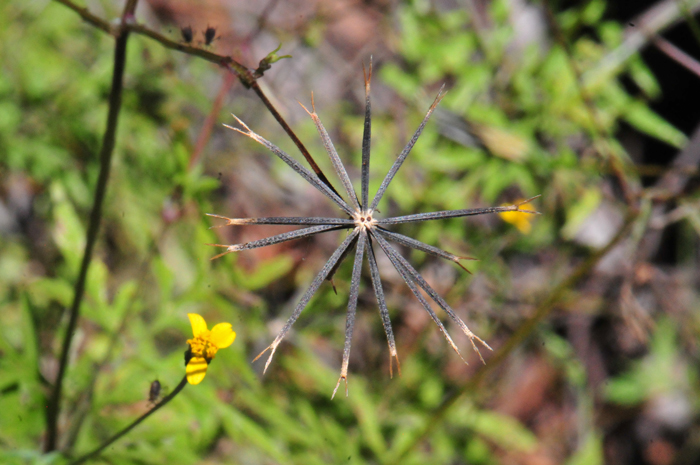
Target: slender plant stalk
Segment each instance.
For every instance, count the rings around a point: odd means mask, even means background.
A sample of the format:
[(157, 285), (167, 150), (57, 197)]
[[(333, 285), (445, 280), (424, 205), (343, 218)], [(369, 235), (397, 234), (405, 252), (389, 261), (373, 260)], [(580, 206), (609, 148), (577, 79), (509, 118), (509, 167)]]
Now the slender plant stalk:
[(124, 436), (151, 415), (171, 401), (187, 384), (187, 377), (185, 376), (171, 393), (156, 404), (148, 411), (128, 426), (110, 438), (104, 443), (96, 449), (89, 453), (69, 463), (69, 465), (78, 465), (84, 463), (88, 460), (97, 456), (109, 446)]
[[(75, 285), (73, 301), (69, 313), (69, 321), (63, 341), (58, 372), (47, 406), (47, 430), (44, 451), (49, 452), (56, 449), (63, 379), (67, 368), (69, 355), (72, 339), (76, 329), (80, 311), (80, 307), (84, 294), (87, 275), (98, 233), (102, 215), (102, 208), (107, 188), (111, 165), (111, 161), (115, 143), (115, 138), (122, 98), (123, 79), (126, 63), (126, 51), (129, 32), (126, 28), (122, 28), (116, 39), (114, 64), (109, 102), (107, 125), (103, 138), (100, 154), (100, 170), (88, 227), (85, 247), (77, 281)], [(128, 0), (122, 19), (122, 24), (126, 23), (126, 18), (132, 16), (138, 0)]]
[(653, 44), (661, 51), (670, 58), (700, 78), (700, 63), (691, 56), (660, 36), (653, 39)]
[[(204, 49), (172, 40), (161, 34), (135, 22), (121, 25), (121, 30), (131, 32), (145, 36), (159, 43), (164, 47), (197, 57), (219, 65), (234, 73), (245, 88), (253, 90), (280, 125), (294, 142), (317, 176), (325, 184), (337, 195), (337, 192), (309, 152), (264, 93), (257, 83), (256, 78), (248, 68), (229, 56), (219, 55)], [(70, 0), (55, 0), (79, 14), (83, 20), (110, 34), (117, 34), (113, 26), (107, 21), (89, 12), (88, 8), (80, 7)]]
[(117, 26), (91, 13), (87, 8), (79, 6), (70, 0), (55, 0), (80, 15), (83, 20), (99, 29), (116, 37), (114, 66), (112, 84), (110, 95), (107, 126), (100, 153), (100, 171), (88, 227), (86, 242), (78, 278), (75, 285), (73, 302), (70, 308), (68, 327), (63, 341), (58, 374), (47, 404), (47, 430), (44, 451), (49, 452), (57, 448), (58, 424), (63, 381), (67, 367), (71, 343), (78, 322), (80, 306), (83, 299), (87, 275), (102, 216), (102, 208), (108, 182), (123, 88), (123, 78), (126, 62), (126, 46), (128, 37), (131, 32), (145, 36), (168, 48), (201, 58), (224, 67), (234, 74), (246, 88), (252, 88), (271, 113), (295, 143), (320, 180), (330, 188), (333, 192), (337, 193), (303, 144), (263, 92), (250, 70), (229, 56), (218, 55), (207, 50), (174, 41), (135, 22), (133, 18), (137, 0), (128, 0), (120, 24)]
[(639, 211), (631, 209), (622, 226), (607, 245), (590, 256), (573, 271), (568, 277), (558, 284), (538, 306), (534, 314), (517, 329), (502, 346), (497, 349), (492, 357), (490, 357), (487, 364), (481, 366), (466, 384), (446, 398), (433, 413), (423, 429), (388, 463), (401, 464), (409, 453), (419, 445), (441, 422), (451, 407), (465, 394), (475, 392), (480, 385), (486, 380), (487, 376), (497, 368), (510, 354), (517, 347), (533, 332), (540, 322), (544, 320), (573, 287), (588, 275), (600, 261), (622, 240), (626, 238), (639, 215)]
[(634, 27), (627, 31), (621, 44), (597, 61), (596, 65), (585, 71), (582, 75), (582, 81), (585, 87), (613, 78), (618, 75), (624, 63), (633, 55), (647, 46), (651, 40), (664, 30), (675, 24), (684, 17), (692, 16), (700, 11), (700, 0), (661, 0), (653, 4), (633, 20)]
[(120, 36), (120, 31), (131, 32), (149, 37), (167, 48), (177, 50), (187, 54), (192, 55), (222, 66), (229, 66), (241, 74), (239, 77), (245, 86), (249, 87), (250, 83), (255, 81), (251, 74), (249, 78), (246, 74), (247, 68), (229, 56), (222, 56), (201, 48), (171, 40), (159, 33), (139, 24), (132, 22), (115, 27), (110, 22), (91, 13), (87, 8), (79, 6), (71, 0), (55, 0), (79, 14), (83, 20), (109, 34)]
[(226, 72), (224, 75), (224, 79), (220, 89), (212, 105), (212, 107), (202, 125), (200, 133), (195, 143), (195, 146), (189, 161), (188, 168), (189, 172), (197, 164), (201, 155), (210, 139), (212, 131), (223, 105), (226, 96), (235, 82), (235, 74)]
[(626, 204), (631, 208), (637, 208), (637, 188), (638, 180), (630, 180), (627, 175), (630, 171), (625, 169), (624, 162), (610, 143), (611, 131), (603, 122), (597, 106), (584, 82), (583, 73), (574, 59), (573, 51), (555, 16), (550, 0), (544, 0), (543, 5), (546, 19), (556, 41), (565, 52), (566, 60), (574, 77), (574, 84), (585, 109), (589, 113), (592, 124), (586, 126), (590, 139), (602, 142), (601, 147), (595, 150), (609, 167), (621, 187)]
[(295, 144), (320, 180), (325, 184), (337, 195), (340, 195), (332, 185), (315, 161), (309, 152), (301, 141), (296, 135), (264, 93), (256, 81), (254, 79), (250, 86), (263, 103), (268, 109), (268, 110), (282, 127)]
[(70, 455), (81, 430), (84, 421), (87, 416), (90, 404), (94, 393), (97, 380), (103, 369), (110, 361), (116, 349), (119, 338), (136, 309), (136, 301), (143, 292), (144, 288), (144, 282), (149, 270), (149, 265), (158, 252), (158, 245), (162, 242), (172, 223), (163, 223), (162, 216), (159, 225), (159, 232), (154, 236), (158, 239), (151, 242), (145, 258), (138, 267), (136, 282), (141, 284), (128, 303), (117, 328), (111, 332), (105, 353), (100, 361), (93, 363), (89, 381), (81, 394), (83, 400), (72, 413), (70, 429), (64, 433), (65, 437), (62, 442), (62, 450), (65, 454)]

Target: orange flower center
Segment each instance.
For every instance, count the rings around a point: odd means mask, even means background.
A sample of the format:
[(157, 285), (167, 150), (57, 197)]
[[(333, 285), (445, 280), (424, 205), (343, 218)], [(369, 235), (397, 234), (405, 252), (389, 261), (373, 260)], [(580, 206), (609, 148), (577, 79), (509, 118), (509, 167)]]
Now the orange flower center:
[(192, 354), (195, 357), (202, 357), (209, 361), (213, 359), (218, 349), (211, 340), (211, 331), (206, 331), (191, 339), (186, 341), (190, 345)]

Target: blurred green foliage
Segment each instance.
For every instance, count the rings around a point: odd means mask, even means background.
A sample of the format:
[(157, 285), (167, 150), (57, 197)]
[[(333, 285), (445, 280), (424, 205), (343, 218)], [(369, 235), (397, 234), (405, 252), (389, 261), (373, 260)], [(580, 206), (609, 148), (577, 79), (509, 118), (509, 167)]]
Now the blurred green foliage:
[[(490, 464), (539, 450), (541, 439), (519, 420), (482, 402), (489, 389), (455, 403), (440, 422), (431, 424), (433, 411), (465, 382), (465, 373), (446, 375), (455, 358), (430, 326), (411, 340), (399, 338), (402, 378), (389, 379), (382, 330), (370, 299), (368, 317), (361, 316), (381, 354), (350, 375), (350, 398), (329, 399), (337, 374), (349, 270), (344, 266), (337, 278), (339, 297), (325, 286), (304, 314), (305, 319), (264, 378), (251, 358), (265, 346), (289, 308), (273, 308), (275, 283), (281, 279), (291, 295), (308, 282), (317, 264), (299, 265), (288, 253), (261, 260), (253, 270), (232, 256), (210, 263), (214, 250), (204, 244), (220, 241), (203, 213), (228, 213), (218, 173), (231, 164), (215, 165), (224, 157), (266, 156), (277, 179), (287, 179), (275, 160), (229, 132), (223, 135), (230, 146), (190, 169), (196, 122), (210, 111), (211, 99), (206, 86), (215, 71), (210, 64), (175, 53), (136, 35), (129, 42), (123, 106), (98, 249), (92, 263), (66, 382), (61, 449), (77, 456), (96, 447), (147, 409), (148, 386), (157, 377), (166, 388), (175, 386), (184, 373), (182, 355), (190, 330), (186, 313), (202, 313), (210, 322), (229, 321), (239, 335), (233, 347), (219, 353), (202, 385), (188, 387), (173, 402), (105, 453), (105, 463), (194, 463), (207, 456), (207, 463), (396, 463), (409, 464), (440, 463)], [(396, 59), (383, 63), (377, 77), (407, 103), (407, 127), (415, 128), (441, 82), (450, 83), (440, 110), (460, 122), (477, 142), (469, 147), (440, 134), (450, 123), (431, 122), (380, 206), (381, 212), (417, 212), (505, 202), (541, 194), (541, 215), (527, 237), (505, 222), (452, 220), (399, 229), (422, 241), (482, 260), (469, 265), (474, 275), (458, 274), (446, 297), (457, 302), (477, 277), (483, 276), (496, 303), (512, 297), (509, 256), (554, 248), (564, 255), (578, 251), (568, 240), (602, 201), (601, 186), (611, 159), (630, 164), (615, 135), (621, 123), (676, 147), (685, 145), (685, 136), (650, 110), (646, 102), (661, 93), (654, 76), (637, 56), (623, 70), (643, 93), (631, 96), (616, 79), (579, 80), (577, 70), (590, 70), (622, 40), (621, 25), (601, 19), (607, 5), (599, 0), (563, 12), (556, 17), (573, 55), (555, 42), (514, 50), (506, 0), (490, 4), (493, 28), (485, 32), (474, 29), (465, 10), (442, 12), (418, 0), (397, 7)], [(60, 455), (40, 455), (49, 374), (53, 374), (85, 240), (85, 231), (99, 166), (97, 155), (105, 126), (114, 41), (57, 3), (9, 1), (0, 5), (0, 182), (22, 176), (34, 201), (32, 218), (0, 239), (0, 463), (63, 463)], [(605, 400), (619, 405), (640, 405), (660, 390), (697, 388), (697, 370), (679, 364), (673, 322), (663, 321), (653, 335), (648, 357), (622, 372), (604, 388)], [(584, 411), (592, 412), (585, 371), (568, 342), (547, 325), (538, 330), (546, 363), (558, 368)], [(375, 114), (371, 190), (375, 190), (407, 136), (392, 115)], [(335, 123), (347, 142), (341, 149), (358, 161), (362, 116), (354, 109), (340, 106), (341, 114), (320, 116)], [(601, 434), (590, 421), (583, 426), (587, 439), (569, 454), (567, 464), (602, 464)], [(502, 333), (501, 319), (484, 313), (469, 316), (488, 341)], [(311, 123), (302, 123), (297, 131), (315, 155), (322, 152)], [(389, 297), (392, 313), (401, 321), (404, 301), (394, 290)], [(271, 126), (253, 129), (283, 145), (281, 131)], [(301, 39), (311, 48), (323, 38), (317, 26)], [(587, 138), (595, 149), (581, 154), (573, 141)], [(418, 447), (409, 448), (426, 426), (433, 429)], [(413, 263), (430, 264), (421, 254), (412, 254)], [(216, 121), (230, 122), (226, 105)], [(116, 6), (101, 2), (111, 14)]]

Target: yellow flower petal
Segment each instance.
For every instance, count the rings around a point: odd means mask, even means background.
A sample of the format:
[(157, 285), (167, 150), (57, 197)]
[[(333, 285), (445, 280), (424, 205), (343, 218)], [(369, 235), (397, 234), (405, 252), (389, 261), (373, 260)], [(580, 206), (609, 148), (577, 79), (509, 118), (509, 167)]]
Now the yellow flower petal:
[[(530, 224), (531, 219), (522, 216), (516, 221), (515, 225), (520, 232), (524, 234), (529, 234), (532, 228), (531, 223)], [(520, 214), (523, 215), (525, 214)]]
[(186, 367), (186, 371), (187, 379), (190, 384), (195, 385), (199, 384), (205, 377), (208, 365), (206, 361), (203, 357), (192, 357)]
[(219, 323), (212, 328), (211, 333), (211, 340), (214, 345), (219, 349), (225, 348), (231, 345), (235, 341), (236, 333), (232, 329), (231, 324), (227, 323)]
[[(517, 211), (499, 212), (499, 216), (505, 221), (515, 226), (521, 233), (526, 234), (530, 232), (532, 227), (531, 223), (534, 215)], [(528, 210), (534, 210), (534, 207), (528, 203), (520, 206), (520, 208)]]
[(207, 331), (207, 327), (206, 323), (204, 319), (201, 315), (197, 314), (189, 313), (188, 316), (190, 320), (193, 332), (195, 338), (199, 336), (202, 333)]

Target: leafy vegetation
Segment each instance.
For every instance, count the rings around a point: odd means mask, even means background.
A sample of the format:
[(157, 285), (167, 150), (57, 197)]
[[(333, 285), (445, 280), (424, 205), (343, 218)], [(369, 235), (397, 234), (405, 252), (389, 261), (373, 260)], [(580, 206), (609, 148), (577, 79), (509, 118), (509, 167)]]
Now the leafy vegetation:
[[(87, 2), (88, 11), (104, 23), (80, 17), (68, 1), (10, 2), (0, 4), (0, 438), (0, 463), (68, 463), (95, 449), (152, 408), (148, 389), (157, 378), (166, 397), (185, 376), (183, 354), (192, 335), (188, 313), (231, 323), (237, 340), (218, 354), (202, 383), (187, 388), (90, 463), (285, 463), (322, 464), (677, 463), (696, 454), (698, 429), (698, 214), (697, 168), (700, 158), (692, 138), (654, 111), (651, 104), (669, 92), (626, 40), (636, 27), (613, 19), (606, 0), (591, 0), (572, 6), (497, 0), (473, 9), (419, 0), (397, 4), (374, 2), (291, 7), (274, 1), (253, 11), (243, 2), (231, 2), (232, 14), (215, 2), (195, 14), (174, 2), (139, 4), (134, 21), (121, 21), (123, 4), (98, 0)], [(334, 172), (312, 123), (296, 104), (314, 91), (317, 108), (355, 185), (359, 186), (364, 107), (361, 64), (374, 57), (371, 193), (377, 188), (443, 83), (449, 91), (378, 207), (382, 217), (514, 203), (541, 194), (532, 204), (541, 212), (526, 228), (498, 215), (402, 225), (395, 230), (430, 245), (479, 260), (466, 262), (471, 273), (418, 251), (402, 250), (426, 280), (494, 350), (484, 364), (467, 350), (467, 366), (455, 355), (384, 255), (376, 250), (401, 366), (401, 376), (389, 377), (390, 357), (367, 268), (362, 275), (349, 373), (349, 397), (331, 398), (341, 360), (352, 260), (345, 260), (331, 284), (323, 284), (263, 375), (264, 362), (250, 363), (279, 331), (310, 282), (345, 235), (333, 233), (209, 260), (219, 252), (206, 243), (238, 244), (289, 231), (280, 225), (215, 227), (207, 212), (233, 217), (345, 216), (260, 146), (223, 128), (237, 115), (256, 132), (306, 164), (269, 109), (277, 109), (327, 176)], [(129, 30), (122, 100), (106, 192), (62, 386), (55, 447), (47, 447), (51, 402), (92, 220), (115, 72), (115, 39), (99, 25)], [(678, 156), (666, 167), (647, 166), (639, 149), (654, 140)], [(673, 13), (683, 29), (697, 27), (691, 14), (697, 3), (689, 1)], [(459, 349), (468, 349), (469, 340), (443, 318)], [(181, 26), (193, 29), (192, 46), (182, 45)], [(217, 58), (230, 55), (237, 61), (213, 65)], [(236, 66), (240, 61), (250, 68), (248, 78)], [(212, 41), (204, 33), (210, 26), (218, 28)]]

